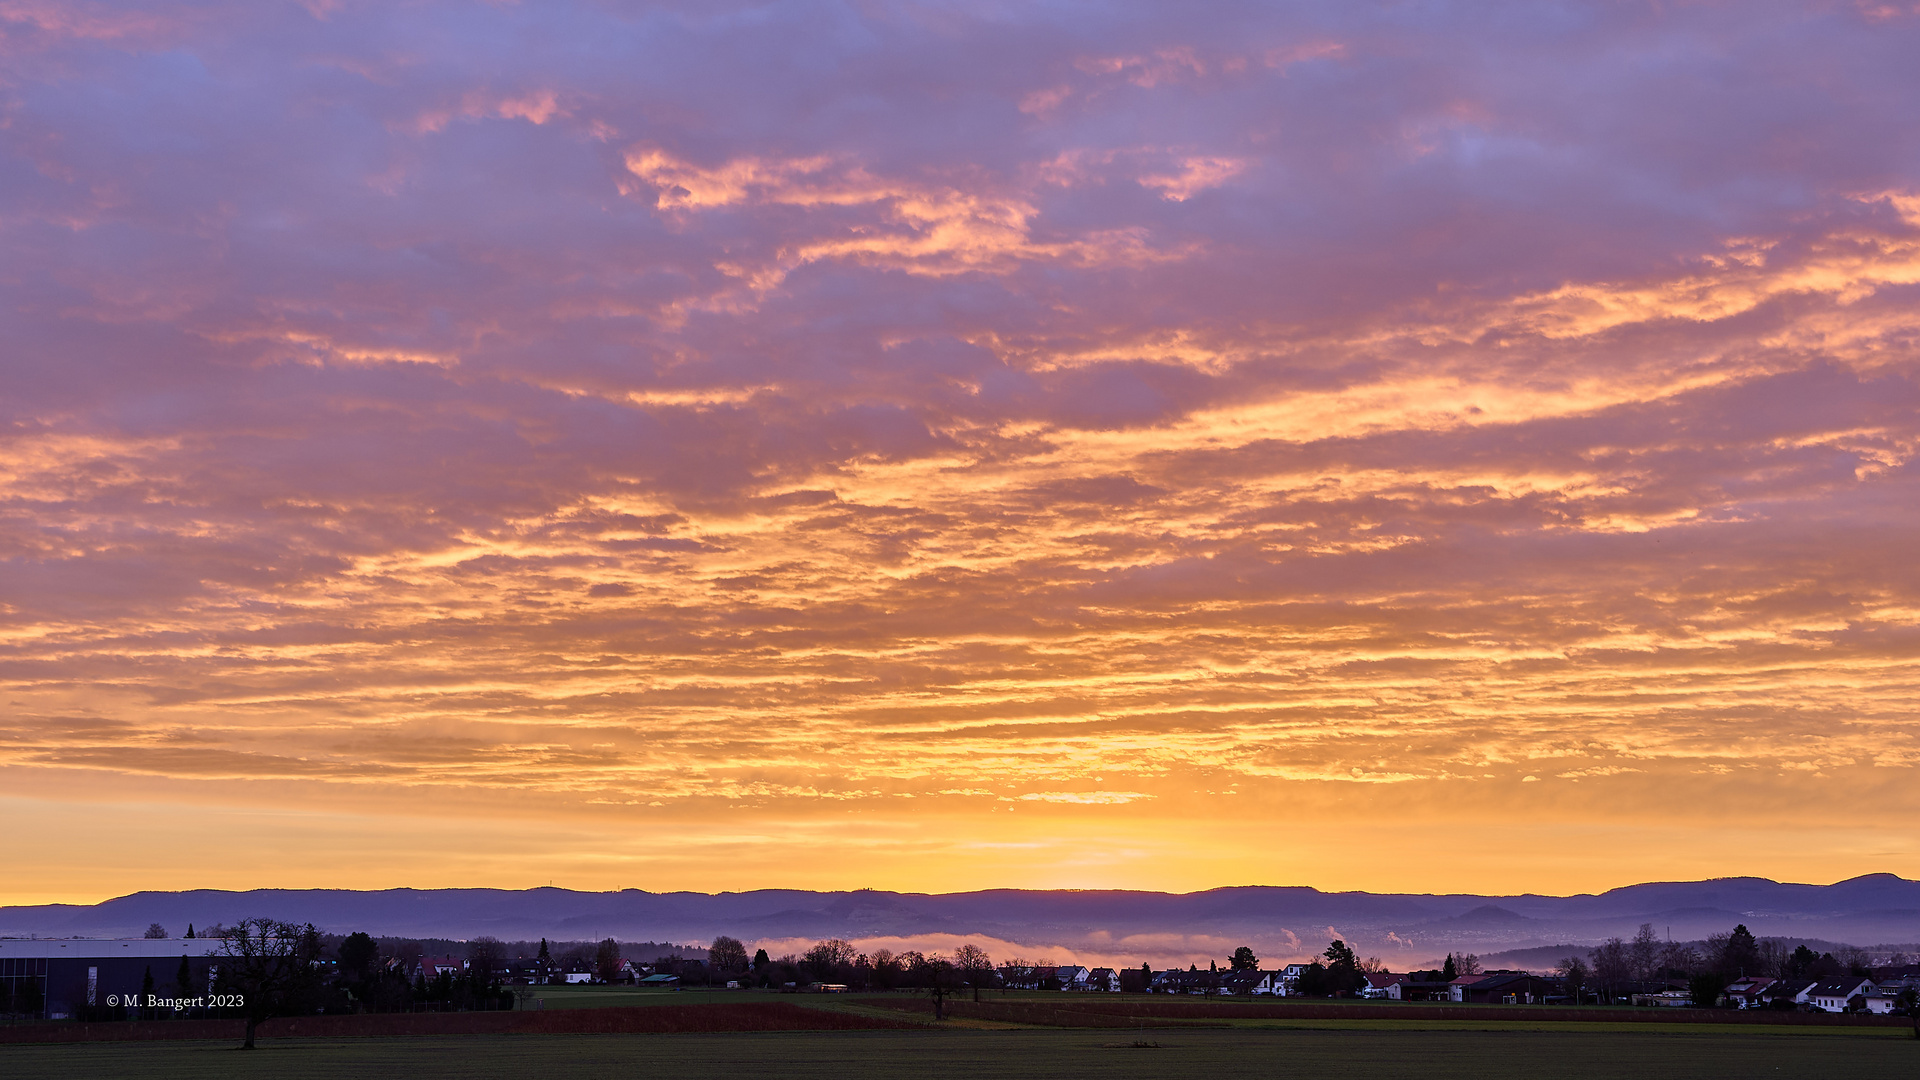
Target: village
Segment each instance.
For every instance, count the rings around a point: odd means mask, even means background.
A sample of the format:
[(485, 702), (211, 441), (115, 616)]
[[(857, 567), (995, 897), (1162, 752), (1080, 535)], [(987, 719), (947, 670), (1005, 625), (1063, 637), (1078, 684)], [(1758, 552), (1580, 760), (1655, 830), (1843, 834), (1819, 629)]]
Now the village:
[[(1251, 948), (1241, 947), (1223, 968), (1215, 963), (1160, 970), (1012, 960), (994, 965), (978, 947), (964, 946), (951, 957), (913, 952), (862, 954), (840, 939), (822, 940), (804, 954), (771, 958), (763, 951), (741, 964), (744, 948), (722, 936), (707, 951), (709, 960), (673, 955), (642, 961), (624, 957), (610, 938), (593, 951), (577, 946), (556, 961), (544, 940), (541, 954), (499, 962), (496, 976), (501, 985), (524, 989), (550, 985), (613, 985), (664, 990), (768, 990), (797, 993), (844, 993), (886, 991), (1121, 993), (1253, 998), (1308, 998), (1494, 1005), (1613, 1005), (1662, 1008), (1764, 1009), (1837, 1014), (1912, 1015), (1920, 998), (1920, 966), (1895, 953), (1890, 962), (1870, 967), (1856, 961), (1847, 972), (1831, 953), (1786, 952), (1778, 975), (1689, 973), (1673, 969), (1625, 973), (1644, 977), (1595, 979), (1593, 964), (1571, 957), (1551, 972), (1479, 968), (1478, 957), (1449, 955), (1438, 969), (1388, 972), (1375, 959), (1359, 960), (1344, 942), (1333, 941), (1322, 960), (1261, 968)], [(396, 975), (424, 989), (473, 979), (473, 960), (449, 954), (408, 963), (390, 959)], [(1607, 945), (1591, 951), (1603, 962)]]

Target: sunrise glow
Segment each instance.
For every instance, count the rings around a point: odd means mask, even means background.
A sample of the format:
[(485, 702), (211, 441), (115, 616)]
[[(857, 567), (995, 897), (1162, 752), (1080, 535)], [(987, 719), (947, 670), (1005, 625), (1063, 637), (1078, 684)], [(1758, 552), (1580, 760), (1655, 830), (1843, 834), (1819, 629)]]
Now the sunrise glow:
[(1117, 887), (1180, 891), (1232, 884), (1558, 893), (1731, 873), (1805, 881), (1920, 871), (1920, 574), (1920, 130), (1912, 123), (1920, 15), (1899, 4), (1410, 7), (1144, 4), (1094, 19), (1051, 5), (4, 3), (0, 17), (0, 819), (8, 822), (6, 903), (91, 902), (137, 889), (557, 885), (586, 889)]

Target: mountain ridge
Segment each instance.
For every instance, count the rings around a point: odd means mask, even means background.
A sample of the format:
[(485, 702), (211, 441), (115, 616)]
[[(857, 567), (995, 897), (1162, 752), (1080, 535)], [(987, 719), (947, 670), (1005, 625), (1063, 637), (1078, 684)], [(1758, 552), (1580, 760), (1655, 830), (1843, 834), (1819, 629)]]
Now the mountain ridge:
[(1565, 944), (1588, 945), (1651, 923), (1662, 936), (1697, 939), (1744, 922), (1756, 934), (1874, 943), (1920, 940), (1920, 882), (1875, 873), (1822, 886), (1748, 877), (1643, 883), (1572, 896), (1331, 892), (1308, 886), (1229, 886), (1191, 892), (991, 889), (952, 893), (767, 889), (710, 893), (626, 889), (598, 892), (544, 886), (532, 889), (296, 889), (141, 891), (90, 905), (60, 904), (0, 907), (0, 937), (134, 937), (155, 921), (177, 934), (190, 922), (203, 926), (257, 916), (313, 923), (325, 930), (414, 937), (591, 938), (703, 942), (720, 933), (772, 943), (832, 937), (906, 942), (975, 936), (1017, 947), (1088, 955), (1199, 956), (1246, 942), (1272, 957), (1314, 954), (1335, 935), (1387, 960), (1446, 951), (1491, 952)]

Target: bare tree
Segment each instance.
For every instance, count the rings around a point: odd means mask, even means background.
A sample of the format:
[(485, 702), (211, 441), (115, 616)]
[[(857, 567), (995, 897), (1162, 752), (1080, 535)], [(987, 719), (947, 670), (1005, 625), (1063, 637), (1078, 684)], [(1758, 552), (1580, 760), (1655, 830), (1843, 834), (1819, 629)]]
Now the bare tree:
[(714, 938), (709, 948), (709, 965), (717, 971), (724, 973), (738, 972), (746, 969), (748, 965), (748, 955), (742, 942), (734, 938), (723, 935)]
[(1777, 978), (1786, 976), (1786, 964), (1789, 951), (1781, 940), (1774, 938), (1760, 940), (1759, 947), (1759, 972)]
[(1690, 975), (1699, 969), (1702, 962), (1699, 953), (1689, 944), (1682, 942), (1666, 942), (1662, 949), (1659, 964), (1660, 970), (1682, 973)]
[(944, 1005), (957, 980), (956, 970), (949, 961), (934, 954), (926, 959), (922, 966), (921, 978), (932, 1003), (935, 1019), (944, 1021)]
[(903, 964), (891, 951), (883, 948), (872, 954), (873, 977), (876, 985), (883, 989), (891, 989), (903, 974)]
[(1474, 954), (1464, 954), (1456, 958), (1457, 975), (1475, 975), (1480, 973), (1482, 969), (1480, 958)]
[(150, 924), (144, 935), (144, 939), (165, 939), (169, 937), (168, 932), (159, 923), (155, 922)]
[(218, 967), (217, 993), (237, 995), (246, 1023), (243, 1049), (254, 1050), (256, 1029), (266, 1018), (306, 1010), (317, 997), (321, 982), (316, 965), (322, 952), (319, 932), (311, 923), (303, 926), (266, 919), (245, 919), (232, 928), (222, 930), (222, 953)]
[(1661, 943), (1651, 923), (1642, 923), (1629, 946), (1629, 958), (1632, 978), (1636, 980), (1648, 980), (1654, 978), (1659, 965)]
[(854, 963), (858, 955), (857, 950), (847, 941), (835, 938), (818, 942), (803, 955), (802, 962), (809, 970), (815, 980), (821, 982), (833, 981)]
[(476, 995), (483, 993), (495, 983), (497, 975), (504, 969), (506, 959), (504, 944), (492, 936), (482, 936), (472, 939), (468, 945), (468, 980)]
[(1556, 966), (1555, 970), (1563, 978), (1569, 994), (1577, 1006), (1580, 1002), (1589, 973), (1588, 965), (1578, 956), (1571, 956), (1561, 960)]
[(594, 953), (594, 971), (596, 976), (602, 983), (611, 984), (620, 976), (621, 950), (616, 938), (607, 938), (600, 942)]
[(992, 960), (985, 950), (976, 945), (969, 943), (961, 946), (954, 952), (953, 965), (964, 982), (972, 988), (974, 1001), (979, 1002), (981, 985), (992, 977), (993, 969)]
[(1606, 995), (1610, 1004), (1617, 995), (1621, 984), (1631, 980), (1631, 954), (1625, 942), (1616, 936), (1589, 951), (1593, 978)]

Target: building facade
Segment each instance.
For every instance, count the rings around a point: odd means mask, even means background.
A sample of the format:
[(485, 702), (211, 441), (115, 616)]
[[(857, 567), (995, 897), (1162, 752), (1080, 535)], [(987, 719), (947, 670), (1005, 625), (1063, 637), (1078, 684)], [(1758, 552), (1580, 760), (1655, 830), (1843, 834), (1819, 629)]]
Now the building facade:
[[(0, 939), (0, 1013), (32, 1019), (118, 1019), (134, 1015), (147, 1004), (142, 993), (169, 999), (203, 996), (222, 945), (218, 939)], [(179, 986), (182, 960), (186, 965), (188, 987)]]

